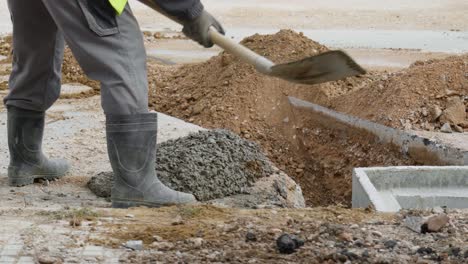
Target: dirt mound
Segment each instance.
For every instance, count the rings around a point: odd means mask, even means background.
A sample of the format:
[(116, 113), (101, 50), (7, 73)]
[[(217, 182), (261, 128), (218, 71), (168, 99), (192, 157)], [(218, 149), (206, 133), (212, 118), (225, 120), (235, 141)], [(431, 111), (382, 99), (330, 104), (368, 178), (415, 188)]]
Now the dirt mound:
[[(291, 96), (326, 105), (332, 98), (360, 88), (373, 80), (374, 75), (370, 74), (362, 77), (347, 78), (346, 80), (311, 86), (294, 84), (261, 75), (253, 68), (228, 53), (222, 53), (206, 62), (178, 67), (165, 67), (149, 64), (150, 88), (150, 104), (154, 109), (209, 128), (227, 128), (244, 137), (259, 143), (267, 155), (278, 167), (299, 182), (309, 205), (324, 205), (329, 203), (316, 194), (318, 185), (310, 180), (315, 178), (314, 171), (306, 169), (309, 159), (301, 150), (297, 135), (299, 128), (294, 125), (292, 111), (286, 97)], [(288, 30), (283, 30), (273, 35), (254, 35), (243, 40), (243, 44), (277, 63), (290, 61), (317, 54), (329, 50), (324, 46), (311, 40), (301, 34)], [(336, 201), (342, 202), (350, 197), (348, 195), (338, 194)], [(347, 179), (350, 179), (351, 171), (346, 168)], [(326, 161), (326, 156), (322, 160)]]
[(364, 88), (333, 100), (332, 105), (336, 110), (378, 122), (392, 127), (419, 130), (439, 130), (444, 123), (449, 123), (455, 129), (455, 125), (468, 128), (468, 121), (466, 113), (468, 105), (468, 55), (462, 55), (440, 60), (432, 60), (424, 62), (416, 62), (409, 68), (393, 74), (383, 76)]
[[(200, 202), (242, 193), (259, 178), (268, 176), (273, 173), (273, 169), (267, 159), (256, 144), (241, 138), (231, 132), (224, 130), (213, 130), (211, 131), (204, 131), (185, 137), (176, 140), (172, 140), (159, 144), (156, 159), (156, 169), (159, 179), (167, 185), (177, 190), (194, 194)], [(109, 197), (112, 184), (112, 173), (101, 173), (91, 179), (88, 185), (95, 194), (102, 197)]]

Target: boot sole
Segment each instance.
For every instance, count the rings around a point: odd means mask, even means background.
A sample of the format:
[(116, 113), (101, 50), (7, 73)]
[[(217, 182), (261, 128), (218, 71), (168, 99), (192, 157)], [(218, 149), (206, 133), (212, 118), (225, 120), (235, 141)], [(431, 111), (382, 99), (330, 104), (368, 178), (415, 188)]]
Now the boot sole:
[(153, 208), (157, 208), (165, 206), (170, 206), (175, 204), (166, 204), (156, 203), (141, 201), (132, 201), (126, 200), (112, 199), (112, 207), (114, 208), (127, 209), (125, 208), (138, 207), (143, 206)]
[(33, 184), (35, 179), (42, 179), (51, 181), (54, 180), (58, 179), (64, 176), (66, 174), (61, 175), (57, 174), (52, 174), (50, 175), (35, 175), (27, 177), (13, 177), (9, 176), (8, 179), (9, 186), (16, 187), (21, 187)]
[(198, 201), (194, 201), (179, 203), (157, 203), (138, 200), (114, 199), (116, 198), (112, 199), (111, 198), (112, 204), (112, 208), (117, 208), (124, 209), (134, 207), (138, 207), (143, 206), (151, 208), (157, 208), (170, 206), (183, 205), (193, 205), (198, 204)]

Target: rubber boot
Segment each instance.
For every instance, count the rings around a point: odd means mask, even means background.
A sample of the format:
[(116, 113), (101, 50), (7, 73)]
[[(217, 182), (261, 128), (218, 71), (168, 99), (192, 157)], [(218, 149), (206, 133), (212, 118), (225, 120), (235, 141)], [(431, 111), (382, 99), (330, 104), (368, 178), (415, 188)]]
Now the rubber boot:
[(10, 105), (7, 110), (8, 114), (8, 141), (10, 156), (10, 163), (8, 169), (8, 173), (9, 185), (17, 187), (33, 184), (35, 179), (41, 179), (54, 180), (63, 177), (68, 171), (70, 167), (69, 163), (65, 160), (55, 160), (49, 159), (42, 153), (42, 143), (45, 120), (45, 112), (40, 112), (22, 109)]
[(125, 208), (138, 206), (157, 207), (179, 204), (192, 203), (197, 201), (193, 195), (176, 191), (171, 189), (162, 183), (157, 177), (155, 167), (157, 127), (157, 113), (147, 113), (141, 114), (122, 116), (107, 116), (106, 125), (108, 152), (110, 160), (114, 173), (114, 183), (111, 194), (112, 206), (115, 208)]

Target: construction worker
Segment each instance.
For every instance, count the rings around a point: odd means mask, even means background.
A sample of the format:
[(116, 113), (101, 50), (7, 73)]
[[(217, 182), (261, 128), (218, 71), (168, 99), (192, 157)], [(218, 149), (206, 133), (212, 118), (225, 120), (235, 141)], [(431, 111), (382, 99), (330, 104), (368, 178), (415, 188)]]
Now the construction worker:
[[(157, 113), (149, 113), (146, 62), (146, 55), (142, 35), (138, 24), (126, 0), (7, 0), (13, 24), (13, 66), (9, 84), (10, 91), (4, 100), (8, 113), (8, 140), (10, 155), (10, 164), (8, 169), (9, 185), (14, 186), (23, 186), (32, 184), (35, 179), (41, 178), (51, 180), (63, 177), (71, 167), (67, 161), (58, 159), (48, 159), (43, 153), (41, 148), (43, 135), (45, 112), (59, 98), (61, 83), (61, 69), (65, 40), (82, 68), (89, 78), (100, 81), (101, 85), (101, 104), (106, 116), (106, 132), (109, 157), (115, 176), (111, 199), (113, 207), (122, 208), (141, 205), (156, 207), (172, 204), (188, 203), (196, 201), (193, 195), (172, 190), (158, 180), (155, 170), (155, 161), (157, 126)], [(222, 26), (206, 11), (199, 0), (152, 0), (164, 12), (182, 22), (184, 34), (207, 48), (213, 45), (208, 34), (209, 27), (213, 27), (224, 34)]]

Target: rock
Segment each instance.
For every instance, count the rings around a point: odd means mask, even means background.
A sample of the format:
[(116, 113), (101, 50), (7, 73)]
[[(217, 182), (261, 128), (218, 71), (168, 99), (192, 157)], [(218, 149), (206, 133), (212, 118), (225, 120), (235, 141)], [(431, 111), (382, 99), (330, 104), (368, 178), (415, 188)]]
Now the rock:
[(421, 255), (428, 255), (434, 253), (433, 249), (429, 247), (420, 247), (416, 252)]
[(354, 241), (353, 240), (353, 234), (346, 232), (342, 232), (344, 233), (341, 233), (338, 237), (341, 241), (350, 242)]
[(74, 218), (69, 221), (69, 225), (73, 227), (78, 227), (82, 225), (82, 220), (79, 218)]
[(201, 113), (205, 108), (205, 105), (203, 103), (199, 103), (194, 106), (192, 111), (192, 115), (197, 115)]
[(201, 238), (193, 238), (189, 239), (189, 240), (193, 245), (196, 249), (197, 247), (197, 249), (202, 247), (204, 240)]
[(464, 133), (464, 132), (463, 128), (457, 125), (453, 125), (453, 130), (456, 132), (460, 133)]
[(404, 126), (403, 127), (404, 130), (412, 130), (413, 128), (412, 124), (409, 122), (405, 122)]
[(467, 259), (468, 259), (468, 248), (463, 255), (464, 258)]
[(143, 241), (139, 240), (130, 240), (123, 244), (124, 247), (127, 248), (134, 250), (143, 250)]
[(384, 242), (384, 246), (389, 249), (393, 249), (398, 243), (397, 241), (393, 240), (388, 240)]
[(256, 234), (250, 231), (248, 233), (247, 231), (246, 238), (246, 242), (256, 242), (257, 240)]
[(96, 195), (99, 197), (102, 197), (107, 198), (111, 196), (111, 190), (113, 182), (113, 173), (111, 172), (101, 172), (95, 176), (91, 177), (87, 184), (88, 188)]
[(171, 223), (171, 225), (183, 225), (184, 223), (184, 222), (183, 218), (179, 215), (177, 215), (173, 220)]
[(451, 133), (453, 132), (449, 123), (444, 123), (444, 125), (440, 128), (440, 132), (447, 133)]
[(46, 255), (40, 255), (38, 258), (38, 263), (41, 264), (57, 264), (63, 262), (57, 258)]
[(291, 254), (295, 252), (296, 250), (304, 245), (304, 240), (300, 239), (295, 236), (287, 234), (283, 234), (277, 239), (276, 243), (278, 250), (281, 254)]
[(466, 118), (466, 108), (462, 100), (457, 96), (458, 97), (454, 97), (447, 102), (447, 107), (443, 112), (443, 113), (440, 118), (440, 121), (444, 123), (449, 123), (455, 125), (461, 124), (461, 123), (465, 122)]
[(343, 255), (347, 257), (347, 259), (351, 261), (355, 261), (359, 259), (360, 258), (357, 254), (346, 249), (344, 249), (344, 250), (340, 252)]
[(437, 214), (441, 214), (445, 213), (445, 212), (444, 208), (440, 207), (441, 206), (437, 206), (433, 208), (432, 211), (432, 212)]
[(156, 249), (161, 251), (165, 251), (172, 250), (174, 248), (174, 244), (169, 242), (153, 242), (150, 246)]
[(435, 105), (431, 107), (429, 111), (430, 116), (431, 120), (431, 122), (433, 122), (437, 120), (442, 114), (443, 113), (439, 106)]
[(448, 253), (449, 256), (454, 256), (456, 257), (460, 256), (461, 250), (461, 248), (459, 247), (450, 247)]
[(424, 218), (416, 216), (409, 216), (404, 219), (403, 225), (410, 229), (411, 230), (418, 233), (421, 233), (421, 227), (424, 223), (425, 222)]
[(422, 233), (433, 232), (438, 232), (449, 222), (450, 218), (445, 214), (441, 214), (429, 218), (421, 227), (421, 231)]
[(157, 235), (154, 235), (153, 237), (153, 241), (158, 242), (164, 241), (163, 240), (163, 238)]
[(421, 110), (421, 113), (423, 117), (427, 117), (429, 114), (427, 108), (423, 107)]

